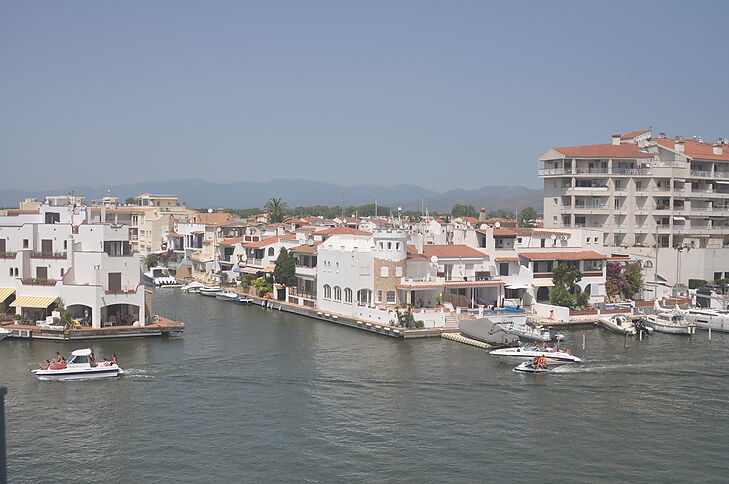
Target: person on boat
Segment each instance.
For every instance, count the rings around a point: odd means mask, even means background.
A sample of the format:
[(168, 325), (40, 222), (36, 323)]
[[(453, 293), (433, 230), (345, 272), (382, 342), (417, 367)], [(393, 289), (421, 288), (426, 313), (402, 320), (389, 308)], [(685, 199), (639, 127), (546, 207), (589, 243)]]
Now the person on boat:
[(114, 365), (118, 364), (117, 363), (117, 359), (116, 354), (112, 354), (111, 364)]
[(90, 356), (90, 360), (89, 362), (91, 367), (95, 367), (99, 365), (98, 364), (95, 357), (95, 354), (92, 352)]
[(532, 368), (537, 369), (539, 364), (540, 358), (541, 357), (535, 356), (532, 362)]
[(538, 369), (546, 368), (546, 357), (543, 355), (542, 355), (538, 357), (537, 366)]
[(44, 361), (46, 362), (41, 363), (40, 367), (42, 371), (43, 370), (47, 370), (50, 367), (51, 363), (51, 361), (49, 360)]
[(567, 347), (565, 347), (563, 351), (565, 352), (563, 353), (570, 354), (571, 354), (571, 352), (569, 348)]
[(59, 362), (61, 362), (63, 359), (62, 355), (61, 355), (59, 351), (58, 353), (57, 351), (56, 356), (53, 361), (54, 363)]

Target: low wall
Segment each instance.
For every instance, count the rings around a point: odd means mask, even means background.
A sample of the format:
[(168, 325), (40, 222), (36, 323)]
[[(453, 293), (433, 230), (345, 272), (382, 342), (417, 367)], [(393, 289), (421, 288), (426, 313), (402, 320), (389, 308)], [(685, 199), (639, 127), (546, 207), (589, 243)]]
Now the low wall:
[(569, 308), (540, 303), (535, 303), (532, 308), (536, 315), (541, 318), (549, 318), (557, 321), (568, 322), (570, 321), (570, 313)]

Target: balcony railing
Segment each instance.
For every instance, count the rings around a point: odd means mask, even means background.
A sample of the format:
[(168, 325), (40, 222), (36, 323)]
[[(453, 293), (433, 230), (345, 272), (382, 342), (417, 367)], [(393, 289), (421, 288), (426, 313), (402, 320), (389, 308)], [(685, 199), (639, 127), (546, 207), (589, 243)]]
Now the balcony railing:
[(6, 251), (0, 253), (0, 258), (7, 259), (12, 259), (16, 257), (17, 252), (13, 251)]
[(576, 171), (577, 174), (608, 174), (609, 170), (606, 168), (578, 168)]
[(615, 175), (651, 175), (651, 168), (613, 168), (611, 173)]
[(546, 168), (544, 169), (539, 169), (538, 171), (538, 175), (541, 176), (557, 175), (568, 174), (572, 174), (572, 173), (571, 169), (557, 168)]
[(690, 173), (691, 176), (704, 177), (710, 177), (712, 176), (710, 171), (698, 170), (691, 170)]
[(56, 252), (36, 251), (32, 251), (31, 254), (31, 258), (50, 259), (66, 259), (66, 254), (64, 253)]
[(57, 279), (41, 278), (22, 278), (21, 280), (24, 285), (30, 285), (49, 286), (53, 286), (57, 283)]
[(575, 209), (588, 209), (592, 210), (597, 209), (603, 209), (607, 208), (607, 203), (597, 203), (577, 204), (577, 202), (574, 206)]

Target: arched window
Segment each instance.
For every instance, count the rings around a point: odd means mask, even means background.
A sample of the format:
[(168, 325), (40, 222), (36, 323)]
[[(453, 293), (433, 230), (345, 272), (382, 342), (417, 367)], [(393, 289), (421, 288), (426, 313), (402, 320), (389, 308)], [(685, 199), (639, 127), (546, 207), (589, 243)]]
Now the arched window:
[(340, 301), (342, 296), (341, 288), (339, 286), (335, 286), (334, 289), (334, 300)]
[(397, 242), (396, 245), (396, 250), (400, 250), (400, 242)]
[(383, 242), (379, 242), (379, 247), (380, 249), (384, 249), (384, 245)]
[(15, 277), (18, 277), (19, 273), (19, 269), (17, 267), (14, 269), (14, 273)]
[(379, 290), (378, 290), (376, 294), (376, 302), (381, 304), (383, 296), (383, 291)]
[(387, 299), (387, 303), (395, 303), (395, 291), (387, 291), (386, 295)]
[(390, 249), (392, 248), (392, 243), (390, 242), (387, 243), (387, 248)]
[(273, 256), (275, 253), (275, 251), (273, 247), (270, 247), (268, 250), (268, 256)]
[(344, 293), (344, 302), (348, 303), (352, 303), (352, 299), (353, 293), (351, 289), (349, 288), (345, 288)]
[(324, 294), (324, 298), (329, 299), (331, 298), (331, 286), (327, 284), (323, 286)]
[(335, 265), (336, 269), (336, 272), (339, 272), (339, 264), (340, 263), (336, 262), (336, 267)]

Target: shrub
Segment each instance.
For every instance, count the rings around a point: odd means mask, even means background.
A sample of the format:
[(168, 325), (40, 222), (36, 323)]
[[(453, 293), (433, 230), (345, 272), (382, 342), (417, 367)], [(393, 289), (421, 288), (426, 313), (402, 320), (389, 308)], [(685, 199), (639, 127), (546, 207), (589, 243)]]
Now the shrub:
[(575, 306), (575, 298), (566, 288), (563, 284), (556, 284), (554, 288), (550, 291), (549, 296), (550, 303), (557, 306), (570, 307)]
[(697, 279), (689, 279), (689, 289), (696, 289), (703, 286), (707, 284), (707, 280)]

